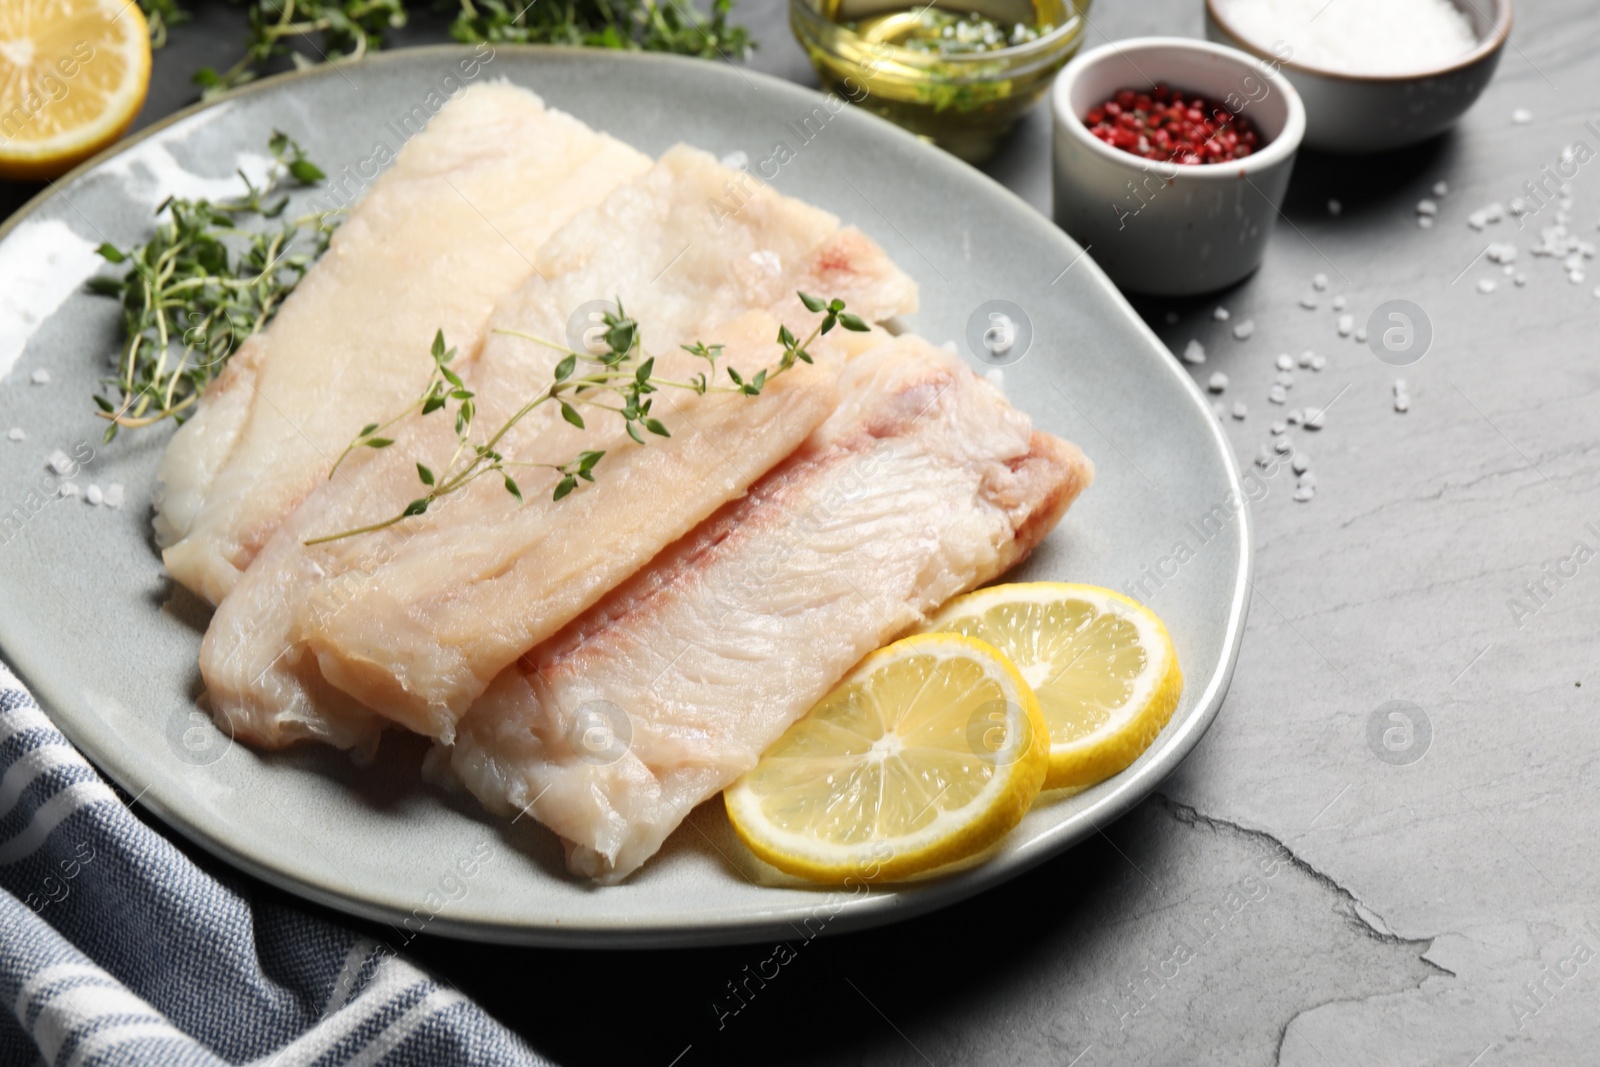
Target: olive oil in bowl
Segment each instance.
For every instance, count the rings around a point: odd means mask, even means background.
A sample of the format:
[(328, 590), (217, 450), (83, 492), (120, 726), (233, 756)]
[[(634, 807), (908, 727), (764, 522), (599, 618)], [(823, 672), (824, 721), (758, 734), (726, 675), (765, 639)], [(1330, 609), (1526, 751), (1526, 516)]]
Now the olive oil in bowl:
[(902, 0), (791, 0), (791, 25), (818, 72), (824, 88), (882, 116), (974, 163), (988, 158), (1017, 119), (1043, 95), (1056, 74), (1081, 45), (1088, 0), (953, 0), (909, 5)]

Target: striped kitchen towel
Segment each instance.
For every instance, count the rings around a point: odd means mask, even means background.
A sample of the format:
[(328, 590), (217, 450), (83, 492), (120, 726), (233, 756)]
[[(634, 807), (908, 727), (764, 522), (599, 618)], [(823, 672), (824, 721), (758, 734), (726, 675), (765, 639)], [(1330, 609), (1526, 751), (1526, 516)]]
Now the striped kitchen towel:
[(253, 901), (245, 878), (232, 885), (205, 872), (134, 815), (46, 717), (23, 685), (0, 663), (0, 1064), (101, 1065), (390, 1065), (543, 1064), (518, 1038), (459, 993), (421, 971), (379, 943), (269, 899)]

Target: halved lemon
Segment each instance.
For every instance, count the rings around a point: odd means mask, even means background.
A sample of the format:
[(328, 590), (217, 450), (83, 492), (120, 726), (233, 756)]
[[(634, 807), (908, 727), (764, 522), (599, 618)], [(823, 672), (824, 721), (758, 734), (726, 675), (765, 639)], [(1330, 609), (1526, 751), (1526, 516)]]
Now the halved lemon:
[(1172, 716), (1184, 683), (1175, 650), (1162, 620), (1139, 603), (1108, 589), (1087, 585), (1043, 582), (994, 586), (954, 599), (923, 627), (924, 631), (963, 634), (994, 645), (1013, 661), (1037, 696), (1050, 737), (1049, 769), (1045, 789), (1088, 787), (1123, 770), (1147, 749)]
[(151, 58), (148, 25), (135, 0), (0, 0), (0, 178), (39, 180), (57, 177), (118, 139), (135, 118), (148, 92)]
[(789, 874), (824, 882), (893, 880), (930, 870), (981, 852), (1015, 826), (1030, 807), (1044, 780), (1047, 757), (1044, 727), (1035, 698), (1014, 665), (994, 647), (960, 635), (938, 634), (909, 637), (872, 653), (765, 753), (757, 765), (724, 793), (727, 810), (736, 833), (757, 856)]

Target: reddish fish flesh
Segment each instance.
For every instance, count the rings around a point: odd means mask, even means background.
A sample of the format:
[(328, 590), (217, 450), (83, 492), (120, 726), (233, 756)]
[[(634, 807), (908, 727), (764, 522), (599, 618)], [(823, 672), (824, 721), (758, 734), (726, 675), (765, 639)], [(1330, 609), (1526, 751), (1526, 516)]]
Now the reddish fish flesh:
[(1073, 444), (1032, 429), (1028, 419), (954, 357), (911, 336), (854, 359), (841, 382), (846, 400), (796, 454), (564, 629), (502, 674), (459, 724), (454, 747), (435, 752), (488, 808), (502, 814), (524, 809), (566, 839), (571, 870), (603, 882), (619, 881), (650, 857), (691, 809), (727, 786), (862, 657), (959, 594), (1005, 572), (1043, 539), (1092, 478), (1092, 465)]
[(365, 191), (319, 261), (291, 295), (267, 330), (247, 340), (209, 389), (195, 416), (174, 435), (158, 471), (163, 487), (155, 524), (165, 563), (177, 580), (212, 604), (221, 601), (288, 513), (319, 483), (365, 413), (400, 410), (421, 390), (431, 368), (418, 356), (441, 327), (462, 350), (476, 350), (493, 307), (532, 274), (534, 253), (559, 226), (650, 166), (647, 156), (545, 105), (528, 91), (502, 83), (474, 85), (448, 104), (399, 152), (392, 166)]

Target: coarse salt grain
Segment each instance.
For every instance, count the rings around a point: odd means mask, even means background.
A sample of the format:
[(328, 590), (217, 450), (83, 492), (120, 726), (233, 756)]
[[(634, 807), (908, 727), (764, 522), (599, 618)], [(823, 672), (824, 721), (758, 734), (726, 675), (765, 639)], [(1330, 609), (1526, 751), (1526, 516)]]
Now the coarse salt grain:
[(51, 376), (49, 370), (40, 368), (33, 371), (30, 377), (31, 384), (40, 385), (48, 384), (51, 380)]
[(1307, 485), (1295, 489), (1292, 495), (1292, 499), (1300, 503), (1308, 502), (1315, 496), (1315, 489)]
[(1330, 215), (1339, 216), (1342, 211), (1342, 205), (1340, 201), (1336, 199), (1329, 199), (1327, 202), (1327, 210)]
[(1342, 337), (1350, 335), (1354, 328), (1354, 320), (1352, 315), (1345, 314), (1340, 316), (1337, 322), (1337, 332)]
[(1274, 435), (1282, 435), (1286, 433), (1288, 428), (1288, 423), (1284, 420), (1278, 420), (1271, 423), (1270, 432)]
[(104, 504), (109, 508), (115, 509), (120, 508), (124, 500), (125, 489), (121, 483), (113, 483), (104, 490)]
[(1316, 478), (1314, 474), (1308, 471), (1301, 472), (1297, 481), (1300, 488), (1315, 489), (1316, 485)]
[(1182, 357), (1185, 362), (1194, 365), (1204, 364), (1206, 358), (1204, 346), (1196, 339), (1190, 339), (1183, 350)]
[(99, 506), (103, 501), (103, 493), (100, 487), (96, 484), (92, 484), (87, 487), (85, 494), (85, 499), (87, 503), (93, 506)]
[(1304, 350), (1298, 358), (1298, 365), (1303, 368), (1309, 367), (1312, 363), (1314, 358), (1314, 353), (1310, 350)]
[(1294, 380), (1294, 374), (1290, 371), (1279, 371), (1275, 376), (1274, 383), (1287, 389), (1293, 386)]
[(1307, 430), (1319, 430), (1324, 426), (1325, 409), (1319, 408), (1306, 408), (1303, 425)]
[(1207, 384), (1210, 391), (1219, 393), (1225, 390), (1228, 384), (1228, 379), (1227, 375), (1219, 371), (1211, 374)]
[(1334, 297), (1331, 305), (1333, 310), (1337, 312), (1343, 311), (1347, 305), (1347, 298), (1341, 294)]
[(1228, 321), (1230, 314), (1228, 310), (1224, 307), (1219, 305), (1214, 310), (1212, 314), (1215, 321)]
[(1314, 293), (1308, 293), (1300, 298), (1299, 303), (1301, 307), (1310, 310), (1315, 310), (1318, 306), (1318, 299)]
[(1302, 412), (1299, 408), (1288, 410), (1286, 417), (1286, 422), (1291, 426), (1300, 425), (1303, 420)]
[(1516, 258), (1518, 249), (1514, 243), (1493, 242), (1487, 246), (1484, 255), (1490, 260), (1497, 263), (1506, 264), (1512, 263)]
[(1417, 214), (1427, 216), (1433, 216), (1437, 214), (1438, 210), (1438, 206), (1436, 202), (1430, 199), (1423, 199), (1418, 202), (1415, 209)]
[(1179, 321), (1180, 316), (1177, 311), (1170, 310), (1165, 313), (1165, 322), (1170, 325), (1175, 324)]
[(1280, 454), (1284, 454), (1290, 452), (1293, 447), (1292, 441), (1286, 436), (1279, 435), (1273, 440), (1273, 447), (1276, 452)]
[(1236, 401), (1233, 405), (1231, 411), (1232, 417), (1237, 420), (1242, 420), (1246, 418), (1248, 412), (1247, 405), (1242, 401)]
[(1512, 111), (1511, 116), (1511, 121), (1515, 124), (1527, 124), (1532, 122), (1534, 117), (1532, 112), (1524, 108), (1517, 108)]
[(1409, 411), (1410, 405), (1410, 399), (1408, 395), (1404, 394), (1399, 394), (1394, 399), (1393, 405), (1396, 412), (1401, 413), (1405, 413)]
[(1432, 216), (1422, 215), (1417, 218), (1417, 223), (1419, 228), (1428, 229), (1433, 228), (1435, 220)]
[(1497, 287), (1496, 282), (1492, 279), (1484, 278), (1477, 281), (1477, 290), (1481, 293), (1487, 294), (1495, 291)]
[(58, 448), (51, 453), (46, 462), (48, 467), (57, 475), (66, 475), (74, 469), (75, 465), (72, 459), (62, 450)]
[(1268, 398), (1272, 403), (1281, 405), (1287, 403), (1287, 392), (1283, 386), (1275, 384), (1269, 389)]
[(1324, 291), (1328, 288), (1329, 280), (1326, 274), (1319, 272), (1313, 276), (1311, 281), (1314, 289), (1318, 291)]
[(1367, 340), (1367, 329), (1363, 326), (1357, 328), (1354, 333), (1354, 340), (1358, 343), (1365, 343)]
[(1310, 461), (1308, 456), (1303, 452), (1297, 452), (1291, 461), (1291, 467), (1294, 472), (1298, 474), (1304, 474), (1309, 468)]
[(1278, 370), (1290, 370), (1294, 365), (1294, 360), (1287, 354), (1279, 354), (1275, 360), (1275, 365)]
[(1442, 197), (1447, 195), (1449, 191), (1448, 183), (1444, 180), (1440, 180), (1433, 185), (1432, 190), (1433, 194), (1437, 197)]
[(1233, 336), (1238, 340), (1246, 340), (1254, 333), (1255, 325), (1252, 319), (1246, 319), (1234, 325), (1232, 329)]
[(75, 483), (69, 482), (63, 482), (60, 486), (58, 491), (61, 498), (71, 498), (76, 497), (80, 494), (80, 489)]
[(19, 427), (9, 429), (7, 436), (10, 441), (19, 442), (26, 440), (26, 432)]
[(1315, 355), (1310, 368), (1316, 372), (1320, 372), (1326, 365), (1326, 357), (1321, 355)]
[(1514, 284), (1519, 287), (1525, 286), (1527, 281), (1526, 275), (1520, 272), (1519, 272), (1514, 275), (1513, 280)]
[(1225, 417), (1227, 413), (1227, 409), (1221, 400), (1212, 401), (1211, 408), (1213, 413), (1219, 420)]
[(1333, 5), (1324, 0), (1228, 0), (1223, 6), (1229, 23), (1246, 40), (1263, 49), (1288, 43), (1296, 63), (1353, 74), (1409, 74), (1444, 66), (1473, 50), (1478, 41), (1467, 15), (1447, 0), (1345, 0)]

